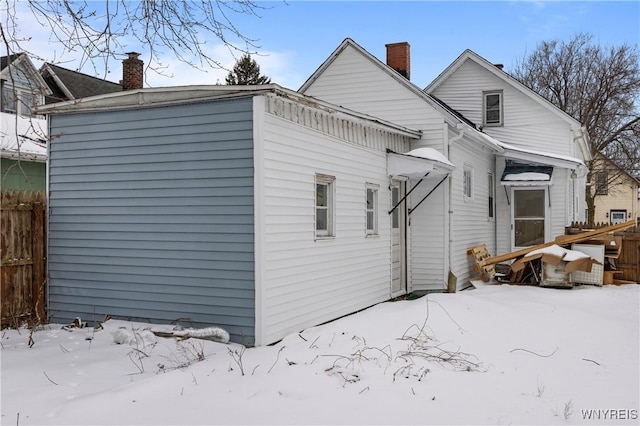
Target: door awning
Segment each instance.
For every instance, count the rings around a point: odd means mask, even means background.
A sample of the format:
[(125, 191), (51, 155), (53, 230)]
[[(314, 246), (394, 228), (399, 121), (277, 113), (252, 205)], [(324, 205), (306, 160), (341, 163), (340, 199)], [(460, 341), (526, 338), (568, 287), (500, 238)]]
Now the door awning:
[(413, 179), (418, 181), (389, 212), (390, 215), (400, 204), (404, 202), (411, 193), (423, 182), (429, 182), (431, 189), (414, 207), (408, 209), (409, 215), (443, 183), (455, 168), (455, 167), (446, 157), (436, 150), (432, 148), (417, 148), (405, 154), (396, 153), (387, 149), (387, 171), (389, 176), (396, 179)]
[(553, 166), (534, 165), (507, 160), (506, 166), (501, 178), (501, 184), (507, 186), (528, 186), (551, 185), (552, 181)]
[(447, 175), (456, 168), (443, 154), (432, 148), (418, 148), (406, 153), (400, 154), (387, 149), (387, 171), (389, 176), (396, 178), (423, 179), (427, 174), (432, 177)]

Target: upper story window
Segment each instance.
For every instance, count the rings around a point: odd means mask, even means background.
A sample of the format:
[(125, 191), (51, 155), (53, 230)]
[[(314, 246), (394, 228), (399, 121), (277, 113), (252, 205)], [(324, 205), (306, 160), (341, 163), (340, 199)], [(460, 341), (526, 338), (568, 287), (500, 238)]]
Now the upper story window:
[(335, 196), (335, 177), (321, 174), (317, 174), (315, 180), (316, 185), (315, 198), (315, 210), (316, 228), (315, 232), (316, 238), (326, 238), (334, 236), (335, 222), (335, 217), (334, 212), (335, 206), (334, 202)]
[(596, 195), (607, 195), (608, 193), (608, 175), (607, 171), (600, 171), (596, 173), (596, 183), (595, 181), (596, 187)]
[(483, 93), (483, 126), (503, 126), (503, 91), (488, 91)]
[(35, 117), (34, 109), (38, 103), (38, 96), (33, 92), (23, 89), (7, 85), (2, 85), (1, 106), (1, 111), (4, 112), (29, 117)]

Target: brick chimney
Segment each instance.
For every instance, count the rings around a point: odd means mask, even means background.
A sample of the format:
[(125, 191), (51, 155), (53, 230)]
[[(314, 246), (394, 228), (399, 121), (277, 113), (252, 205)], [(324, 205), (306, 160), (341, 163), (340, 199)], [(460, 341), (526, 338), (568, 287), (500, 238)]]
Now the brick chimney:
[(386, 44), (387, 65), (394, 69), (406, 78), (410, 80), (410, 46), (408, 42), (401, 42), (397, 43)]
[(140, 54), (135, 52), (129, 52), (127, 59), (123, 60), (123, 77), (121, 83), (123, 91), (141, 89), (143, 88), (143, 61), (138, 58)]

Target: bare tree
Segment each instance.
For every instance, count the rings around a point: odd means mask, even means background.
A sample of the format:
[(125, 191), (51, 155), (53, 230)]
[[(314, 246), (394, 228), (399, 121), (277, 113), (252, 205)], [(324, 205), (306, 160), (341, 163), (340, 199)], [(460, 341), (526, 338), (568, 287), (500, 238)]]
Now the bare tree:
[(251, 85), (268, 84), (272, 81), (270, 78), (264, 75), (260, 75), (260, 67), (257, 63), (249, 54), (244, 54), (235, 64), (233, 70), (229, 72), (228, 76), (225, 79), (227, 85)]
[(240, 15), (251, 15), (259, 17), (258, 13), (266, 8), (251, 0), (216, 0), (208, 1), (180, 0), (171, 1), (155, 0), (106, 0), (101, 2), (85, 0), (29, 0), (21, 4), (14, 0), (0, 0), (0, 11), (4, 17), (0, 23), (2, 39), (8, 54), (24, 52), (34, 58), (52, 61), (56, 58), (38, 58), (26, 48), (26, 42), (31, 38), (20, 35), (29, 28), (21, 28), (17, 7), (27, 8), (29, 13), (44, 27), (51, 31), (49, 42), (61, 47), (59, 51), (80, 52), (80, 68), (89, 63), (97, 70), (103, 67), (106, 71), (110, 60), (123, 59), (125, 50), (130, 52), (132, 43), (139, 44), (149, 51), (144, 52), (148, 69), (162, 73), (164, 66), (161, 57), (166, 53), (196, 68), (203, 69), (207, 67), (222, 68), (222, 64), (208, 54), (205, 46), (216, 39), (233, 51), (244, 53), (257, 48), (256, 41), (243, 33), (233, 22)]
[[(540, 42), (535, 50), (516, 65), (511, 74), (521, 82), (582, 123), (589, 136), (589, 148), (594, 159), (601, 153), (613, 161), (626, 172), (640, 177), (640, 57), (637, 45), (603, 46), (593, 43), (593, 36), (589, 34), (579, 34), (567, 42), (555, 40)], [(596, 171), (602, 164), (595, 160), (587, 165), (590, 170), (586, 197), (589, 221), (593, 221), (595, 197), (603, 193), (601, 186), (612, 184), (618, 177), (612, 173), (608, 182), (596, 179)]]

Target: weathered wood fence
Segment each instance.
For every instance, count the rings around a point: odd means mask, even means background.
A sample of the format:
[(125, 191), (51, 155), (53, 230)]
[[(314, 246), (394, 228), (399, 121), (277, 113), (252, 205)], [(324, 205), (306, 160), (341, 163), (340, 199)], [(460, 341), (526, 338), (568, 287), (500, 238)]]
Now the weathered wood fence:
[(45, 304), (46, 282), (46, 200), (44, 192), (12, 191), (2, 191), (0, 201), (0, 285), (1, 327), (17, 326), (23, 323), (46, 323), (46, 308)]
[[(619, 258), (615, 261), (616, 269), (622, 273), (615, 278), (640, 283), (640, 222), (637, 226), (630, 228), (624, 231), (615, 232), (614, 235), (622, 237), (622, 245)], [(599, 224), (573, 223), (566, 231), (567, 234), (574, 233), (596, 229), (610, 225), (609, 223)]]

